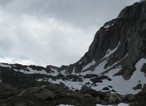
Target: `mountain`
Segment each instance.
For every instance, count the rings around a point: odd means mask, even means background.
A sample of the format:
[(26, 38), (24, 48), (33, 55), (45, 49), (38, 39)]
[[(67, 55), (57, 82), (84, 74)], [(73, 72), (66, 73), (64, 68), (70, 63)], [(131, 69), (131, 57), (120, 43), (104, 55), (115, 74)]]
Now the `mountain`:
[[(68, 66), (62, 66), (60, 69), (65, 71), (66, 74), (99, 74), (97, 75), (103, 74), (109, 76), (119, 76), (120, 79), (124, 81), (125, 80), (129, 81), (129, 83), (135, 83), (135, 86), (140, 83), (141, 84), (145, 84), (146, 82), (145, 76), (146, 74), (146, 13), (145, 15), (146, 9), (146, 3), (145, 1), (141, 1), (125, 8), (121, 11), (117, 18), (105, 23), (97, 32), (95, 36), (93, 41), (90, 46), (88, 52), (86, 52), (84, 56), (77, 62)], [(121, 75), (124, 79), (124, 80), (120, 77)], [(128, 80), (132, 79), (132, 81)], [(134, 85), (130, 85), (133, 86), (134, 88)], [(119, 77), (114, 77), (117, 78)]]
[[(101, 72), (103, 72), (108, 69), (108, 67), (120, 66), (123, 68), (116, 74), (120, 75), (124, 75), (122, 76), (126, 79), (129, 79), (134, 71), (135, 71), (135, 65), (141, 58), (145, 58), (146, 56), (146, 49), (145, 45), (146, 45), (145, 37), (146, 27), (145, 23), (146, 21), (146, 17), (145, 13), (146, 9), (145, 2), (141, 2), (143, 3), (135, 3), (134, 5), (126, 7), (126, 8), (121, 11), (117, 18), (105, 23), (99, 30), (96, 34), (92, 43), (89, 48), (88, 52), (86, 52), (84, 56), (77, 62), (68, 66), (62, 66), (61, 68), (66, 70), (66, 73), (79, 73), (90, 70), (91, 71), (96, 71), (96, 68), (101, 62), (106, 61), (105, 66), (104, 64), (103, 69)], [(101, 73), (100, 72), (96, 72), (99, 73)]]
[(64, 65), (60, 67), (52, 66), (49, 65), (45, 67), (39, 66), (14, 64), (0, 63), (0, 75), (1, 79), (0, 88), (0, 92), (3, 92), (0, 95), (0, 106), (39, 106), (43, 105), (48, 106), (59, 106), (59, 104), (71, 104), (77, 106), (94, 106), (99, 103), (104, 105), (111, 104), (118, 104), (122, 102), (126, 102), (133, 106), (138, 106), (145, 105), (146, 93), (146, 13), (146, 1), (143, 0), (125, 8), (121, 11), (117, 18), (105, 23), (96, 33), (94, 39), (89, 48), (89, 49), (81, 59), (75, 63), (68, 66)]

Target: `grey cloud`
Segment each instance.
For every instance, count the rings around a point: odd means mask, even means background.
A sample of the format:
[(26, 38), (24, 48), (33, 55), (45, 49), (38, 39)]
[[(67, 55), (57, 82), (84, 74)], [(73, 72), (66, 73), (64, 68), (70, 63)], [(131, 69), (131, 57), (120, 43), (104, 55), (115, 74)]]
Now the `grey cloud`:
[(116, 17), (123, 7), (127, 6), (127, 5), (131, 4), (135, 1), (138, 1), (136, 0), (124, 0), (120, 1), (116, 0), (77, 0), (28, 0), (30, 1), (22, 0), (12, 0), (12, 1), (7, 3), (7, 5), (5, 5), (5, 9), (15, 14), (26, 14), (35, 15), (39, 17), (54, 17), (64, 22), (71, 23), (74, 25), (84, 27), (88, 27), (88, 25), (92, 25), (95, 23), (99, 23), (103, 24), (104, 22), (99, 21), (101, 20), (108, 21), (108, 20)]
[(75, 62), (87, 51), (89, 46), (93, 39), (94, 35), (100, 26), (107, 21), (111, 19), (116, 17), (121, 9), (127, 5), (132, 4), (134, 0), (121, 0), (123, 1), (113, 0), (108, 1), (106, 0), (48, 0), (0, 0), (1, 4), (0, 5), (0, 53), (1, 51), (0, 57), (0, 61), (4, 60), (4, 61), (8, 60), (10, 62), (16, 62), (37, 64), (44, 65), (51, 64), (56, 65), (69, 64)]

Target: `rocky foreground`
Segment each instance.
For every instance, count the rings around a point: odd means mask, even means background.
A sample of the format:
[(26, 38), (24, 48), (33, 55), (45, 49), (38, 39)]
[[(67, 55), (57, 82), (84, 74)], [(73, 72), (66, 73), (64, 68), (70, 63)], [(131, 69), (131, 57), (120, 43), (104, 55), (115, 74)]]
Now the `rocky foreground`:
[[(76, 106), (96, 106), (96, 104), (100, 104), (105, 105), (110, 104), (127, 103), (131, 106), (144, 106), (146, 105), (145, 101), (146, 97), (146, 85), (145, 85), (140, 93), (134, 95), (132, 94), (121, 95), (115, 92), (107, 91), (103, 92), (94, 90), (91, 87), (85, 86), (89, 84), (86, 84), (79, 90), (76, 89), (72, 90), (63, 84), (55, 84), (44, 81), (46, 80), (41, 81), (33, 80), (34, 77), (42, 77), (45, 75), (27, 75), (16, 72), (15, 74), (8, 74), (8, 76), (10, 75), (17, 78), (17, 81), (13, 80), (3, 80), (4, 82), (0, 84), (0, 106), (57, 106), (61, 104), (68, 104)], [(65, 80), (66, 79), (72, 79), (73, 77), (74, 81), (79, 80), (78, 76), (74, 75), (62, 76), (64, 75), (57, 75), (59, 76), (54, 76), (54, 78), (57, 78)], [(90, 77), (92, 77), (95, 75), (90, 75)], [(86, 75), (86, 77), (89, 77), (89, 75)], [(51, 77), (53, 80), (53, 75)], [(25, 80), (24, 78), (25, 75)], [(106, 87), (105, 90), (107, 89)]]

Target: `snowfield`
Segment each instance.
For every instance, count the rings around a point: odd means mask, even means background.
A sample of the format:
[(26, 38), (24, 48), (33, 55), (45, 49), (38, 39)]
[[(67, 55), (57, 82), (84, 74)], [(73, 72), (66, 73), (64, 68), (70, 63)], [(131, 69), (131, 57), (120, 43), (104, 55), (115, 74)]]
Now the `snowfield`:
[[(60, 84), (62, 83), (66, 86), (70, 88), (68, 89), (74, 90), (78, 89), (79, 90), (81, 89), (83, 85), (85, 85), (92, 88), (93, 89), (99, 91), (104, 91), (106, 90), (101, 90), (106, 87), (111, 86), (109, 89), (111, 91), (115, 90), (117, 93), (125, 95), (123, 94), (135, 94), (141, 91), (141, 89), (135, 90), (132, 88), (139, 84), (143, 84), (142, 85), (146, 83), (146, 78), (143, 73), (143, 72), (140, 71), (141, 68), (144, 63), (146, 63), (146, 59), (140, 59), (136, 64), (136, 69), (132, 76), (129, 80), (125, 80), (122, 76), (112, 76), (119, 71), (120, 71), (120, 69), (122, 68), (118, 67), (114, 69), (113, 69), (107, 73), (106, 74), (107, 77), (108, 75), (111, 80), (107, 80), (107, 79), (102, 80), (102, 82), (99, 82), (93, 85), (93, 83), (90, 78), (83, 78), (82, 76), (82, 81), (73, 81), (70, 79), (71, 80), (66, 80), (58, 79), (56, 80), (48, 79), (48, 82), (56, 84)], [(98, 68), (103, 69), (103, 67), (105, 63), (101, 63), (101, 65), (98, 65)], [(96, 70), (91, 74), (96, 74), (97, 70)], [(44, 79), (42, 79), (37, 80), (40, 81)]]
[[(118, 106), (130, 106), (128, 104), (122, 103), (117, 104), (119, 105), (115, 105)], [(62, 104), (58, 105), (56, 106), (74, 106), (74, 105)], [(116, 106), (114, 105), (106, 105), (96, 104), (96, 106)]]
[[(129, 80), (125, 80), (122, 76), (112, 76), (116, 73), (122, 68), (118, 67), (112, 70), (107, 73), (106, 72), (106, 76), (110, 76), (108, 77), (112, 80), (111, 81), (106, 79), (102, 80), (102, 82), (97, 83), (93, 85), (93, 84), (90, 78), (82, 78), (82, 81), (78, 81), (66, 80), (59, 79), (55, 80), (50, 79), (47, 81), (51, 83), (60, 84), (62, 83), (66, 86), (70, 88), (68, 89), (74, 90), (78, 89), (79, 90), (81, 89), (83, 85), (85, 85), (92, 88), (93, 89), (99, 91), (104, 91), (106, 90), (101, 90), (104, 88), (110, 86), (111, 86), (113, 87), (108, 89), (112, 91), (115, 90), (117, 93), (122, 94), (135, 94), (141, 91), (141, 89), (135, 90), (132, 88), (139, 84), (143, 84), (142, 85), (146, 83), (146, 78), (143, 73), (143, 72), (140, 71), (143, 64), (146, 63), (146, 59), (140, 59), (136, 64), (136, 69), (132, 76)], [(98, 66), (98, 68), (103, 69), (104, 63), (102, 63), (102, 64)], [(97, 71), (93, 71), (93, 74), (96, 74)]]
[[(50, 78), (46, 79), (35, 79), (38, 81), (47, 81), (51, 83), (59, 84), (63, 84), (69, 88), (69, 89), (74, 90), (79, 90), (85, 85), (92, 88), (93, 89), (99, 91), (115, 91), (120, 94), (124, 95), (125, 94), (136, 94), (142, 90), (140, 89), (134, 90), (133, 88), (139, 84), (141, 84), (143, 88), (144, 83), (145, 85), (146, 83), (146, 78), (143, 72), (141, 72), (141, 69), (144, 63), (146, 63), (146, 59), (142, 58), (135, 64), (136, 69), (133, 74), (131, 78), (127, 80), (126, 80), (121, 76), (112, 76), (116, 73), (120, 71), (122, 67), (120, 66), (119, 66), (116, 68), (111, 70), (107, 73), (105, 75), (109, 77), (112, 80), (104, 79), (103, 78), (102, 82), (98, 82), (94, 84), (93, 83), (91, 80), (91, 78), (86, 78), (82, 77), (85, 76), (87, 74), (96, 74), (100, 75), (100, 73), (101, 73), (105, 70), (104, 67), (107, 61), (106, 60), (102, 62), (96, 67), (94, 71), (89, 70), (85, 72), (78, 74), (76, 75), (80, 75), (82, 80), (80, 81), (74, 81), (71, 79), (64, 80), (62, 79), (55, 79), (55, 80)], [(29, 67), (25, 68), (27, 69), (23, 69), (17, 70), (19, 69), (14, 69), (15, 71), (24, 73), (25, 74), (42, 74), (56, 76), (59, 74), (57, 70), (54, 69), (53, 68), (51, 73), (47, 73), (46, 70), (35, 70)], [(93, 61), (83, 68), (86, 69), (95, 64), (95, 63), (94, 59)], [(10, 68), (12, 67), (11, 65), (1, 64), (0, 65), (2, 67), (6, 67)], [(104, 90), (102, 89), (106, 87), (110, 88), (108, 89), (110, 90)], [(111, 54), (110, 52), (116, 51), (115, 50), (108, 52)], [(111, 67), (107, 67), (108, 70)], [(64, 71), (63, 73), (66, 71), (64, 69)], [(115, 63), (116, 64), (119, 62)], [(61, 74), (63, 75), (65, 74)]]
[[(123, 103), (121, 103), (117, 105), (116, 106), (128, 106), (130, 105)], [(116, 105), (106, 105), (96, 104), (96, 106), (114, 106)]]
[(11, 66), (9, 65), (0, 63), (0, 67), (6, 67), (11, 68)]
[(56, 106), (74, 106), (74, 105), (62, 104), (58, 105)]

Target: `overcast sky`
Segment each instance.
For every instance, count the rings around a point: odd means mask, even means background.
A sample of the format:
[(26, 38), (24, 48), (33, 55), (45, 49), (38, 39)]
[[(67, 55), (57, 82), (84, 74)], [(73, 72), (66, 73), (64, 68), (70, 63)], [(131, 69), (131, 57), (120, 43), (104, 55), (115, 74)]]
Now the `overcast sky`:
[(130, 5), (139, 0), (0, 0), (0, 62), (17, 63), (27, 64), (48, 65), (54, 65), (58, 66), (70, 64), (75, 62), (81, 58), (87, 50), (93, 39), (94, 35), (97, 31), (105, 22), (117, 17), (120, 11), (126, 6)]

